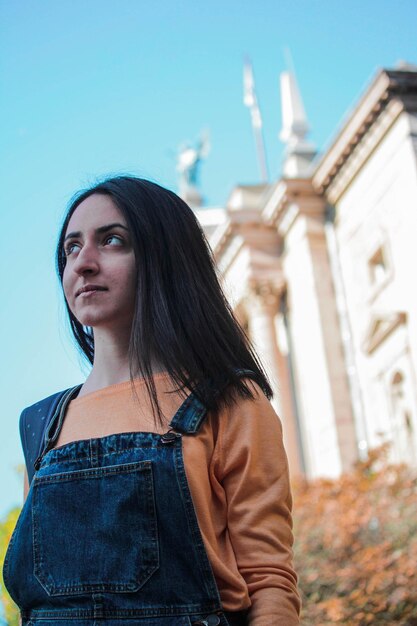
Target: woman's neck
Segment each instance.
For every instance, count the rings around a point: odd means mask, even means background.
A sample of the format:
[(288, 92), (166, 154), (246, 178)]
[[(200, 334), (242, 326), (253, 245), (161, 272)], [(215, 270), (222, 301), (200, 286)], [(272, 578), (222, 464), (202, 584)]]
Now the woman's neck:
[[(94, 329), (94, 361), (92, 369), (85, 382), (80, 392), (81, 395), (95, 391), (111, 385), (127, 381), (130, 379), (130, 372), (128, 352), (130, 335), (130, 332), (109, 333), (102, 329)], [(164, 371), (164, 369), (155, 363), (152, 369), (154, 374)]]

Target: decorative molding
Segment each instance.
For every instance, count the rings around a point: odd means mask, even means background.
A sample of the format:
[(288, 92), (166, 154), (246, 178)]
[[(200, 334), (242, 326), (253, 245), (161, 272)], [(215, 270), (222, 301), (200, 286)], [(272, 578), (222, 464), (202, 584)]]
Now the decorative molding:
[(393, 312), (386, 314), (379, 314), (374, 316), (369, 325), (362, 342), (362, 348), (366, 354), (371, 355), (393, 331), (401, 325), (405, 324), (407, 320), (407, 316), (406, 312)]
[(273, 282), (269, 280), (258, 280), (253, 278), (249, 280), (245, 291), (245, 295), (243, 299), (246, 310), (264, 311), (268, 310), (272, 315), (276, 313), (281, 295), (285, 289), (286, 282), (283, 278), (281, 284), (277, 286), (276, 281)]
[(325, 195), (332, 204), (336, 204), (341, 196), (381, 142), (400, 115), (404, 110), (402, 102), (398, 100), (391, 100), (364, 136), (357, 142), (340, 166), (329, 180)]
[[(346, 120), (330, 146), (316, 165), (313, 177), (313, 185), (319, 193), (328, 195), (330, 201), (334, 203), (341, 194), (341, 189), (344, 189), (383, 136), (380, 131), (386, 132), (402, 111), (417, 111), (417, 73), (414, 68), (405, 70), (380, 70)], [(385, 117), (373, 139), (373, 145), (366, 146), (357, 162), (346, 177), (343, 176), (345, 165), (356, 151), (358, 146), (366, 144), (370, 129), (378, 122), (380, 117)], [(338, 178), (338, 185), (333, 184)]]
[[(325, 201), (317, 192), (313, 187), (311, 179), (303, 178), (296, 178), (288, 179), (282, 178), (277, 184), (268, 198), (262, 211), (262, 216), (264, 223), (277, 227), (281, 233), (282, 228), (280, 228), (283, 222), (287, 221), (286, 214), (289, 209), (294, 213), (292, 205), (296, 204), (299, 212), (313, 216), (319, 216), (324, 215), (325, 205)], [(291, 224), (294, 222), (292, 218)]]
[(270, 192), (271, 185), (261, 184), (259, 185), (238, 185), (232, 191), (227, 202), (224, 223), (220, 224), (214, 231), (209, 238), (209, 242), (215, 257), (219, 258), (227, 252), (227, 249), (234, 237), (240, 233), (239, 227), (243, 225), (252, 225), (257, 228), (262, 222), (261, 208), (264, 204), (264, 199)]

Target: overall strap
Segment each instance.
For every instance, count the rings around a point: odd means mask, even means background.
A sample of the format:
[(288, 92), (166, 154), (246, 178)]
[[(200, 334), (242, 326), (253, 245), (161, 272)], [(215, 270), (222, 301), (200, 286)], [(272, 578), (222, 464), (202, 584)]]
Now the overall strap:
[[(196, 389), (189, 395), (181, 405), (172, 419), (170, 423), (170, 428), (184, 434), (195, 434), (199, 429), (206, 415), (208, 408), (195, 396), (195, 391), (200, 390), (205, 386), (209, 386), (214, 387), (212, 379), (208, 379), (198, 384)], [(238, 375), (253, 378), (257, 375), (251, 370), (242, 368), (234, 370)]]
[(62, 425), (67, 405), (73, 398), (77, 396), (83, 384), (80, 384), (66, 390), (60, 394), (60, 397), (53, 411), (51, 411), (51, 417), (44, 434), (43, 445), (38, 456), (34, 462), (34, 469), (38, 470), (42, 459), (48, 450), (52, 447), (58, 438)]
[(193, 391), (183, 402), (175, 414), (170, 423), (170, 428), (184, 434), (195, 434), (199, 429), (207, 412), (207, 407), (200, 402)]
[(48, 428), (56, 413), (57, 407), (61, 406), (61, 400), (69, 390), (64, 390), (47, 397), (24, 409), (21, 414), (19, 420), (19, 426), (20, 436), (28, 477), (29, 484), (31, 483), (35, 470), (34, 464), (43, 449)]

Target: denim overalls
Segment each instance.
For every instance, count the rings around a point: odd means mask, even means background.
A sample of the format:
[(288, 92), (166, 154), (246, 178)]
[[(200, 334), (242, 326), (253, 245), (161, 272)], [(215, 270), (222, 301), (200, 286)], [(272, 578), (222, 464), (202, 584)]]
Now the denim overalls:
[(46, 432), (44, 448), (35, 465), (37, 470), (9, 543), (3, 567), (4, 584), (21, 611), (23, 626), (92, 626), (217, 626), (242, 626), (246, 625), (245, 611), (230, 613), (223, 611), (217, 585), (205, 550), (185, 473), (182, 450), (182, 437), (197, 433), (208, 410), (191, 392), (174, 415), (167, 433), (129, 432), (71, 442), (51, 450), (61, 430), (67, 404), (79, 393), (79, 385), (64, 393)]

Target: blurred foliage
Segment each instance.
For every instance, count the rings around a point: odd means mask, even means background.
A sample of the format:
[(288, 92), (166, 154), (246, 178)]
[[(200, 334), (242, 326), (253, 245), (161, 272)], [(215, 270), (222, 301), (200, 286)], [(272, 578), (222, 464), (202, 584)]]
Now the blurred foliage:
[[(2, 607), (2, 613), (8, 626), (18, 626), (20, 616), (18, 608), (8, 594), (3, 581), (3, 565), (6, 552), (8, 546), (20, 512), (20, 507), (13, 507), (0, 522), (0, 565), (1, 569), (0, 578), (0, 596)], [(22, 475), (22, 485), (23, 483), (23, 477), (24, 465), (18, 465), (16, 469), (17, 472)]]
[(336, 624), (355, 626), (394, 624), (401, 626), (417, 626), (417, 471), (404, 464), (393, 465), (389, 461), (389, 443), (383, 443), (369, 452), (368, 460), (356, 462), (353, 470), (336, 479), (318, 479), (310, 482), (301, 480), (293, 484), (294, 506), (295, 561), (303, 603), (302, 622), (306, 626), (328, 626)]

